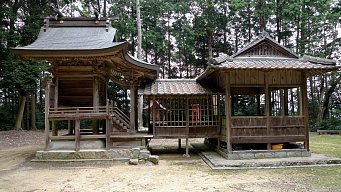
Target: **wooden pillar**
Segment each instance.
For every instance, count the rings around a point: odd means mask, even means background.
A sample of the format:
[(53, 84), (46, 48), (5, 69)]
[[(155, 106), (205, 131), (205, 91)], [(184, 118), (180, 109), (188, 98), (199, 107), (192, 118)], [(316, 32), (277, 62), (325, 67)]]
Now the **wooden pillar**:
[(221, 127), (221, 117), (220, 102), (220, 96), (218, 93), (217, 98), (217, 119), (218, 117), (217, 122), (218, 120), (217, 124), (219, 127), (218, 131), (220, 132), (218, 132), (219, 136), (217, 142), (217, 149), (220, 149), (220, 143)]
[(178, 150), (181, 150), (181, 138), (179, 138), (178, 141)]
[(75, 150), (78, 151), (80, 150), (80, 119), (76, 119), (75, 122)]
[(143, 95), (139, 95), (138, 98), (138, 128), (142, 128), (143, 126), (143, 98), (144, 100)]
[[(58, 84), (58, 77), (55, 77), (54, 88), (54, 102), (53, 107), (54, 105), (54, 111), (58, 111), (58, 88), (59, 90), (58, 86), (59, 82)], [(58, 134), (58, 122), (57, 120), (53, 120), (52, 123), (52, 136), (57, 136)]]
[(109, 150), (110, 148), (111, 139), (110, 136), (110, 126), (113, 124), (112, 119), (113, 118), (108, 118), (110, 119), (106, 119), (106, 132), (105, 130), (106, 136), (106, 149)]
[(284, 90), (284, 115), (287, 116), (288, 116), (288, 90), (286, 87)]
[(281, 116), (285, 116), (285, 101), (286, 99), (284, 94), (284, 90), (282, 88), (280, 91), (280, 114)]
[(257, 116), (261, 116), (261, 112), (260, 107), (261, 107), (260, 102), (260, 94), (257, 94), (256, 97), (256, 103), (257, 107), (256, 105), (257, 110), (256, 108), (257, 112)]
[[(93, 107), (95, 112), (98, 112), (99, 102), (100, 98), (99, 97), (99, 85), (100, 87), (99, 78), (96, 76), (94, 76), (93, 79)], [(97, 119), (93, 119), (92, 122), (92, 130), (93, 134), (98, 134), (99, 132), (99, 120)]]
[(68, 120), (68, 135), (70, 135), (74, 134), (73, 131), (74, 127), (74, 123), (73, 120)]
[(153, 135), (157, 134), (156, 133), (156, 129), (155, 131), (156, 127), (155, 129), (156, 117), (156, 111), (155, 100), (155, 96), (153, 96), (153, 98), (152, 103), (153, 101), (152, 108), (152, 121), (153, 131)]
[[(267, 135), (265, 136), (269, 136), (270, 134), (270, 120), (271, 122), (270, 115), (271, 111), (270, 110), (271, 104), (270, 97), (270, 93), (267, 79), (266, 76), (267, 76), (265, 73), (265, 80), (264, 78), (265, 86), (265, 111), (266, 119)], [(267, 149), (270, 150), (271, 148), (271, 143), (267, 143)]]
[(300, 113), (297, 113), (301, 116), (304, 116), (304, 112), (303, 99), (304, 101), (302, 92), (303, 86), (299, 86), (301, 87), (297, 88), (298, 96), (298, 112)]
[(132, 132), (136, 132), (137, 124), (137, 87), (134, 83), (130, 88), (130, 98), (131, 96), (130, 105), (130, 129)]
[(189, 137), (188, 139), (189, 135), (189, 99), (187, 95), (186, 98), (186, 152), (184, 156), (186, 157), (190, 157), (189, 152), (189, 139), (188, 141)]
[(58, 136), (58, 121), (56, 120), (52, 120), (52, 136)]
[(226, 135), (227, 153), (232, 153), (231, 135), (231, 114), (232, 110), (231, 103), (231, 92), (230, 77), (230, 73), (229, 72), (225, 73), (225, 75), (226, 80), (225, 83), (225, 104), (226, 122)]
[(45, 151), (48, 150), (49, 138), (49, 122), (48, 118), (50, 106), (50, 91), (51, 83), (48, 79), (47, 81), (47, 84), (45, 90)]
[(59, 81), (58, 77), (55, 77), (55, 81), (54, 85), (55, 83), (54, 92), (54, 111), (57, 111), (58, 109), (58, 92), (59, 88), (58, 84), (59, 86)]
[(304, 118), (305, 136), (305, 140), (304, 144), (305, 150), (306, 148), (309, 152), (309, 121), (308, 106), (307, 89), (307, 84), (306, 75), (303, 71), (302, 73), (301, 82), (302, 83), (301, 88), (302, 96), (302, 107)]

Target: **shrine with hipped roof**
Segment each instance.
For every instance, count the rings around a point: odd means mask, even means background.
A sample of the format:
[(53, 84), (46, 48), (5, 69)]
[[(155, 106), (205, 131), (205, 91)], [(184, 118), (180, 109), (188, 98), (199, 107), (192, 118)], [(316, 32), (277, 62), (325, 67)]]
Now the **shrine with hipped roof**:
[[(306, 81), (308, 76), (318, 75), (338, 69), (334, 61), (307, 56), (300, 57), (270, 38), (267, 34), (263, 33), (237, 53), (231, 56), (223, 55), (209, 60), (207, 69), (195, 79), (158, 79), (159, 66), (147, 63), (133, 57), (127, 53), (127, 42), (116, 42), (116, 30), (111, 25), (110, 18), (46, 18), (37, 40), (28, 46), (13, 48), (12, 51), (23, 59), (41, 60), (48, 61), (51, 65), (51, 79), (47, 81), (45, 92), (45, 134), (47, 151), (59, 149), (56, 142), (70, 142), (62, 147), (77, 151), (90, 148), (101, 149), (109, 149), (115, 147), (114, 143), (118, 141), (129, 141), (142, 140), (141, 145), (148, 145), (148, 140), (162, 138), (186, 139), (186, 154), (188, 154), (189, 138), (205, 138), (206, 143), (228, 157), (236, 152), (246, 150), (275, 150), (274, 145), (286, 149), (298, 149), (309, 152), (309, 137)], [(115, 106), (108, 99), (108, 85), (109, 79), (130, 91), (130, 114), (125, 114), (119, 106)], [(69, 131), (66, 135), (58, 133), (58, 122), (66, 119), (69, 123)], [(83, 129), (80, 123), (85, 120), (92, 120), (92, 129)], [(243, 112), (238, 111), (242, 104), (247, 110)], [(101, 143), (98, 145), (88, 145), (93, 141)], [(253, 103), (245, 107), (245, 103)]]

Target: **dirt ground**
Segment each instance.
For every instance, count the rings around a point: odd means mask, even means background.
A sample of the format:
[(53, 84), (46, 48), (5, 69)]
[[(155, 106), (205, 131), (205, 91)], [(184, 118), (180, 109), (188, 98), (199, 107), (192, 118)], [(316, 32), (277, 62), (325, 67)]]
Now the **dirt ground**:
[(34, 157), (35, 151), (42, 149), (43, 145), (43, 132), (35, 131), (6, 131), (0, 133), (0, 191), (24, 191), (29, 192), (52, 191), (110, 191), (114, 192), (119, 191), (239, 191), (243, 192), (260, 191), (341, 191), (341, 185), (339, 180), (341, 173), (341, 167), (269, 169), (229, 170), (211, 170), (201, 159), (198, 155), (192, 153), (190, 158), (182, 157), (183, 151), (178, 153), (176, 149), (177, 145), (177, 140), (159, 140), (153, 141), (152, 146), (157, 147), (163, 146), (165, 150), (154, 150), (160, 157), (159, 165), (148, 166), (146, 165), (139, 165), (135, 166), (122, 163), (104, 162), (52, 162), (46, 163), (29, 161)]

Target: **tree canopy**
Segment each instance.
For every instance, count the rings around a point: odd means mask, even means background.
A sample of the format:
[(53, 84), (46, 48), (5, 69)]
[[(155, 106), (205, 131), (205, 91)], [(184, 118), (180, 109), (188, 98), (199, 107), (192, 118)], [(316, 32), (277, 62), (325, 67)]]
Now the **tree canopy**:
[[(340, 63), (341, 57), (341, 34), (340, 30), (341, 6), (340, 1), (334, 0), (307, 0), (301, 1), (286, 0), (140, 0), (142, 24), (142, 59), (161, 66), (160, 78), (193, 78), (200, 74), (206, 67), (207, 59), (223, 53), (230, 55), (237, 51), (263, 31), (266, 31), (281, 44), (291, 49), (299, 55), (309, 55), (332, 59)], [(136, 0), (78, 0), (74, 1), (66, 0), (29, 0), (25, 1), (13, 0), (4, 0), (0, 5), (0, 17), (1, 21), (0, 34), (0, 56), (1, 60), (0, 71), (0, 114), (9, 114), (0, 116), (0, 127), (13, 126), (19, 107), (27, 96), (37, 98), (38, 112), (42, 113), (43, 99), (42, 89), (43, 73), (48, 69), (48, 63), (32, 61), (21, 61), (9, 52), (10, 47), (29, 45), (36, 39), (42, 22), (41, 18), (50, 15), (55, 16), (48, 5), (52, 3), (67, 16), (94, 16), (94, 9), (100, 12), (102, 16), (116, 16), (120, 18), (112, 23), (118, 31), (118, 41), (128, 41), (130, 54), (136, 55), (137, 30), (136, 23)], [(308, 79), (310, 116), (314, 124), (320, 124), (324, 119), (335, 118), (340, 119), (341, 114), (340, 75), (340, 71)], [(26, 103), (26, 118), (30, 120), (29, 107)], [(23, 127), (29, 128), (30, 124)]]

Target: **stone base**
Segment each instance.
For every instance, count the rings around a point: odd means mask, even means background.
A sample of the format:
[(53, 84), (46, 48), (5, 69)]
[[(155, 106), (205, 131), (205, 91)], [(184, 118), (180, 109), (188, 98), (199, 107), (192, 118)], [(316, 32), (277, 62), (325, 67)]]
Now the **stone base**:
[[(49, 144), (48, 149), (51, 150), (75, 150), (75, 141), (51, 141)], [(105, 149), (105, 144), (104, 140), (89, 140), (85, 141), (80, 141), (80, 149), (88, 150), (91, 149)]]
[(253, 150), (233, 151), (232, 153), (228, 153), (218, 150), (217, 151), (218, 153), (224, 157), (229, 160), (234, 160), (253, 159), (262, 159), (277, 158), (298, 157), (307, 157), (311, 156), (311, 152), (304, 149), (282, 149), (280, 150)]
[(103, 160), (114, 161), (129, 162), (129, 164), (135, 165), (136, 163), (130, 163), (135, 161), (138, 164), (143, 164), (147, 163), (158, 164), (159, 159), (158, 156), (152, 155), (147, 149), (141, 148), (136, 147), (136, 148), (129, 149), (115, 148), (117, 149), (103, 150), (99, 149), (95, 150), (82, 150), (78, 151), (70, 150), (59, 150), (41, 151), (37, 151), (35, 159), (32, 161), (87, 161), (96, 160), (94, 161)]

